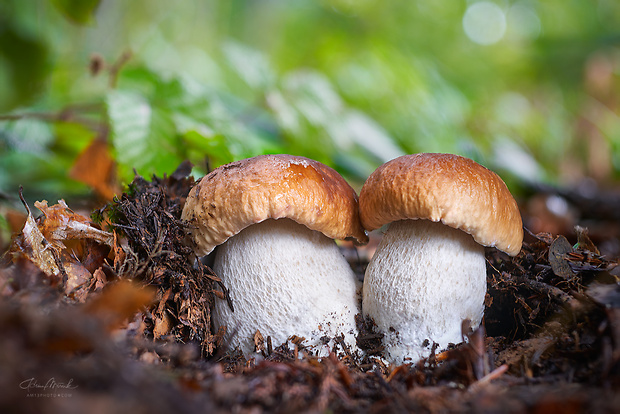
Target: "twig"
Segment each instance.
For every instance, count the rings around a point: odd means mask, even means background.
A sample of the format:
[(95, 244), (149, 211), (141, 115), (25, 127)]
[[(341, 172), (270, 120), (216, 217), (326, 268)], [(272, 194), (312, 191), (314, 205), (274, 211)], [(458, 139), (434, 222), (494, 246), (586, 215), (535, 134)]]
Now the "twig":
[(472, 384), (468, 389), (472, 392), (478, 392), (481, 388), (485, 386), (493, 380), (498, 378), (504, 374), (508, 369), (508, 364), (503, 364), (491, 372)]
[(7, 114), (0, 114), (0, 121), (14, 121), (24, 119), (35, 119), (47, 122), (71, 122), (83, 125), (95, 131), (100, 131), (106, 127), (105, 123), (94, 121), (85, 117), (77, 115), (73, 109), (64, 109), (58, 112), (30, 112)]
[(22, 187), (20, 184), (18, 193), (21, 201), (26, 209), (29, 216), (31, 216), (31, 211), (23, 195), (23, 185)]
[(551, 298), (555, 300), (561, 304), (566, 304), (573, 305), (576, 299), (569, 294), (556, 287), (539, 281), (533, 280), (525, 276), (511, 275), (512, 280), (517, 283), (528, 285), (541, 293), (547, 294)]
[(127, 50), (121, 54), (121, 55), (113, 64), (109, 66), (108, 70), (109, 74), (109, 85), (112, 89), (116, 88), (119, 73), (123, 66), (131, 59), (132, 55), (131, 51)]

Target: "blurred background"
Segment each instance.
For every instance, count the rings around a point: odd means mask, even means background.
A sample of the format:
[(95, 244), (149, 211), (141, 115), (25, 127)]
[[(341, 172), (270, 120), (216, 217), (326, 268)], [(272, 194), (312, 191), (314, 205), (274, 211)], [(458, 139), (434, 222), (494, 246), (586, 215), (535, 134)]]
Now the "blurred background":
[(314, 158), (339, 170), (358, 191), (367, 176), (381, 163), (407, 152), (447, 152), (465, 155), (498, 172), (518, 198), (539, 185), (567, 188), (613, 188), (620, 174), (620, 3), (616, 0), (525, 0), (412, 2), (356, 0), (233, 0), (229, 1), (101, 0), (3, 0), (0, 4), (0, 205), (0, 226), (7, 227), (6, 206), (20, 207), (18, 189), (22, 184), (26, 200), (54, 200), (109, 199), (138, 173), (144, 176), (171, 174), (183, 159), (192, 160), (196, 177), (223, 163), (264, 153), (288, 153)]

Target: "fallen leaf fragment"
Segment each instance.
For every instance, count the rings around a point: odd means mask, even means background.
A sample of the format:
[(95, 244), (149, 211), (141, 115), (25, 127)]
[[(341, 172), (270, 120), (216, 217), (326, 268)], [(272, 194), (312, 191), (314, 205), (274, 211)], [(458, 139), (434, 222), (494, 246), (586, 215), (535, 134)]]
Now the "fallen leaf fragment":
[(554, 273), (558, 276), (565, 279), (571, 278), (574, 274), (566, 258), (566, 254), (574, 252), (573, 248), (565, 237), (560, 235), (552, 242), (549, 248), (548, 259)]
[(40, 268), (43, 272), (49, 276), (59, 275), (61, 272), (54, 254), (52, 245), (48, 242), (39, 228), (27, 205), (25, 204), (28, 211), (28, 215), (22, 231), (22, 236), (16, 240), (16, 244), (23, 254)]
[(116, 167), (113, 159), (109, 152), (108, 144), (104, 140), (95, 138), (91, 143), (77, 158), (68, 175), (74, 179), (82, 182), (94, 189), (96, 193), (107, 200), (112, 200), (115, 194), (120, 194), (120, 189), (116, 179)]
[(254, 337), (255, 350), (258, 354), (266, 350), (265, 344), (265, 340), (263, 336), (259, 330), (256, 330)]
[[(44, 273), (49, 277), (56, 277), (55, 283), (61, 283), (65, 294), (78, 302), (84, 302), (90, 288), (93, 276), (91, 271), (83, 264), (67, 245), (70, 241), (79, 251), (84, 251), (84, 246), (89, 245), (85, 242), (89, 240), (91, 244), (86, 254), (90, 266), (95, 270), (101, 265), (106, 253), (113, 244), (114, 240), (113, 234), (101, 230), (94, 227), (88, 218), (76, 213), (68, 207), (64, 200), (59, 200), (58, 205), (48, 206), (47, 201), (35, 202), (35, 206), (43, 213), (42, 217), (35, 219), (20, 190), (20, 197), (28, 213), (21, 234), (15, 238), (12, 250), (13, 256), (24, 256), (33, 263)], [(102, 247), (94, 256), (94, 246)]]
[(13, 233), (17, 233), (23, 228), (27, 215), (20, 211), (9, 209), (3, 212), (9, 226), (9, 230)]
[(160, 316), (156, 316), (154, 322), (153, 335), (155, 339), (159, 339), (169, 334), (172, 327), (172, 324), (169, 315), (166, 313), (164, 313)]
[(72, 211), (67, 205), (64, 200), (59, 200), (57, 205), (48, 206), (47, 201), (45, 200), (39, 202), (35, 202), (35, 206), (44, 214), (45, 218), (41, 226), (41, 231), (49, 241), (60, 247), (59, 244), (68, 239), (91, 239), (103, 244), (113, 247), (114, 238), (112, 233), (106, 232), (93, 227), (89, 219)]
[(104, 271), (103, 272), (102, 268), (97, 268), (93, 274), (94, 284), (94, 290), (97, 291), (101, 290), (105, 286), (107, 282), (107, 278)]
[(595, 254), (600, 255), (600, 251), (598, 249), (589, 237), (588, 234), (588, 229), (577, 225), (574, 229), (578, 237), (578, 246), (581, 248), (591, 252)]
[(91, 279), (92, 279), (92, 275), (80, 262), (76, 261), (69, 261), (62, 264), (67, 274), (67, 279), (65, 289), (66, 293), (77, 293), (78, 289), (83, 291), (79, 295), (80, 297), (84, 296), (87, 292), (80, 288), (87, 288)]
[(87, 302), (85, 309), (87, 313), (97, 316), (111, 330), (121, 327), (125, 322), (129, 320), (138, 312), (152, 303), (155, 298), (155, 289), (150, 287), (142, 287), (129, 281), (122, 280), (116, 283), (108, 284), (101, 294), (93, 299)]

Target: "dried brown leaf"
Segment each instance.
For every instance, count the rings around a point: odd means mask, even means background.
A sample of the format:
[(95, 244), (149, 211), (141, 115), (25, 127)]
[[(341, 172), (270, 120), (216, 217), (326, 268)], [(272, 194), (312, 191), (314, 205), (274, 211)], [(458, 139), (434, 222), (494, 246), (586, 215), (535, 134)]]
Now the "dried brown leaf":
[(163, 313), (163, 315), (155, 318), (153, 333), (155, 339), (159, 339), (164, 336), (168, 335), (172, 326), (169, 315), (167, 313)]
[[(54, 252), (54, 248), (52, 244), (48, 242), (38, 227), (36, 221), (29, 212), (20, 238), (16, 240), (16, 244), (21, 252), (46, 274), (50, 276), (60, 275), (61, 271), (58, 265)], [(16, 253), (17, 246), (12, 249)]]
[(588, 234), (588, 229), (577, 225), (574, 228), (578, 238), (578, 246), (583, 249), (591, 252), (597, 255), (600, 255), (600, 252), (589, 237)]
[(95, 285), (93, 290), (98, 291), (102, 289), (107, 283), (107, 278), (104, 271), (103, 272), (102, 268), (98, 268), (93, 274), (93, 278)]
[(9, 209), (4, 214), (8, 224), (9, 228), (12, 233), (18, 233), (23, 227), (27, 218), (27, 215), (20, 211)]
[(62, 263), (67, 275), (67, 279), (65, 285), (65, 294), (73, 296), (73, 298), (79, 302), (84, 302), (88, 293), (88, 289), (90, 286), (90, 282), (92, 278), (92, 274), (79, 262), (75, 260), (69, 260)]
[(35, 206), (44, 214), (45, 218), (39, 225), (41, 231), (50, 242), (62, 249), (61, 243), (69, 239), (91, 239), (111, 247), (113, 244), (113, 234), (100, 230), (94, 227), (89, 219), (71, 210), (67, 205), (64, 200), (59, 200), (57, 205), (48, 206), (47, 201), (44, 200), (40, 202), (35, 202)]
[(116, 167), (113, 159), (110, 154), (108, 145), (104, 140), (98, 139), (94, 139), (91, 143), (77, 158), (69, 173), (69, 176), (88, 185), (92, 188), (102, 197), (107, 200), (112, 200), (115, 194), (120, 194), (120, 188), (116, 179)]
[(259, 330), (257, 330), (254, 335), (254, 337), (255, 351), (259, 353), (265, 351), (266, 351), (265, 346), (265, 340), (263, 336)]
[(575, 275), (566, 259), (566, 254), (573, 252), (573, 248), (565, 237), (560, 235), (550, 244), (549, 250), (548, 259), (554, 273), (561, 278), (568, 279)]
[(129, 281), (122, 280), (116, 283), (108, 284), (101, 294), (93, 299), (86, 303), (85, 308), (86, 312), (95, 315), (104, 322), (109, 329), (114, 329), (120, 327), (125, 322), (130, 319), (138, 312), (152, 303), (155, 297), (155, 289), (148, 286), (142, 287)]

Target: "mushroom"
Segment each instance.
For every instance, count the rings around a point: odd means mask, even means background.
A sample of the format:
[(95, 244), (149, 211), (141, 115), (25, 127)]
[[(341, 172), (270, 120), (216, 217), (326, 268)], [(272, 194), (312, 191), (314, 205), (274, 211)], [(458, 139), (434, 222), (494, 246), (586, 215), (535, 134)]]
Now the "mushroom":
[(423, 153), (402, 156), (387, 162), (371, 174), (361, 189), (359, 202), (361, 222), (368, 231), (390, 224), (367, 268), (364, 279), (362, 309), (364, 316), (370, 316), (383, 333), (384, 355), (388, 361), (397, 364), (426, 357), (431, 353), (431, 343), (436, 342), (441, 349), (463, 341), (462, 322), (468, 319), (473, 329), (480, 325), (483, 316), (486, 287), (486, 267), (484, 246), (494, 247), (512, 256), (517, 255), (521, 248), (523, 237), (522, 221), (517, 204), (505, 184), (497, 174), (469, 159), (456, 155)]
[(274, 344), (284, 343), (291, 335), (304, 337), (308, 346), (318, 348), (317, 353), (326, 355), (329, 349), (320, 347), (327, 339), (343, 333), (346, 342), (354, 348), (356, 331), (355, 316), (359, 311), (359, 281), (333, 239), (353, 239), (363, 244), (369, 240), (359, 220), (357, 193), (336, 171), (319, 162), (303, 157), (279, 154), (258, 156), (221, 166), (202, 178), (188, 195), (181, 218), (189, 222), (197, 256), (210, 254), (216, 248), (213, 269), (230, 291), (232, 310), (226, 301), (216, 301), (213, 314), (214, 325), (226, 325), (225, 344), (230, 348), (238, 347), (247, 355), (254, 350), (254, 336), (257, 330), (265, 337), (270, 336)]

